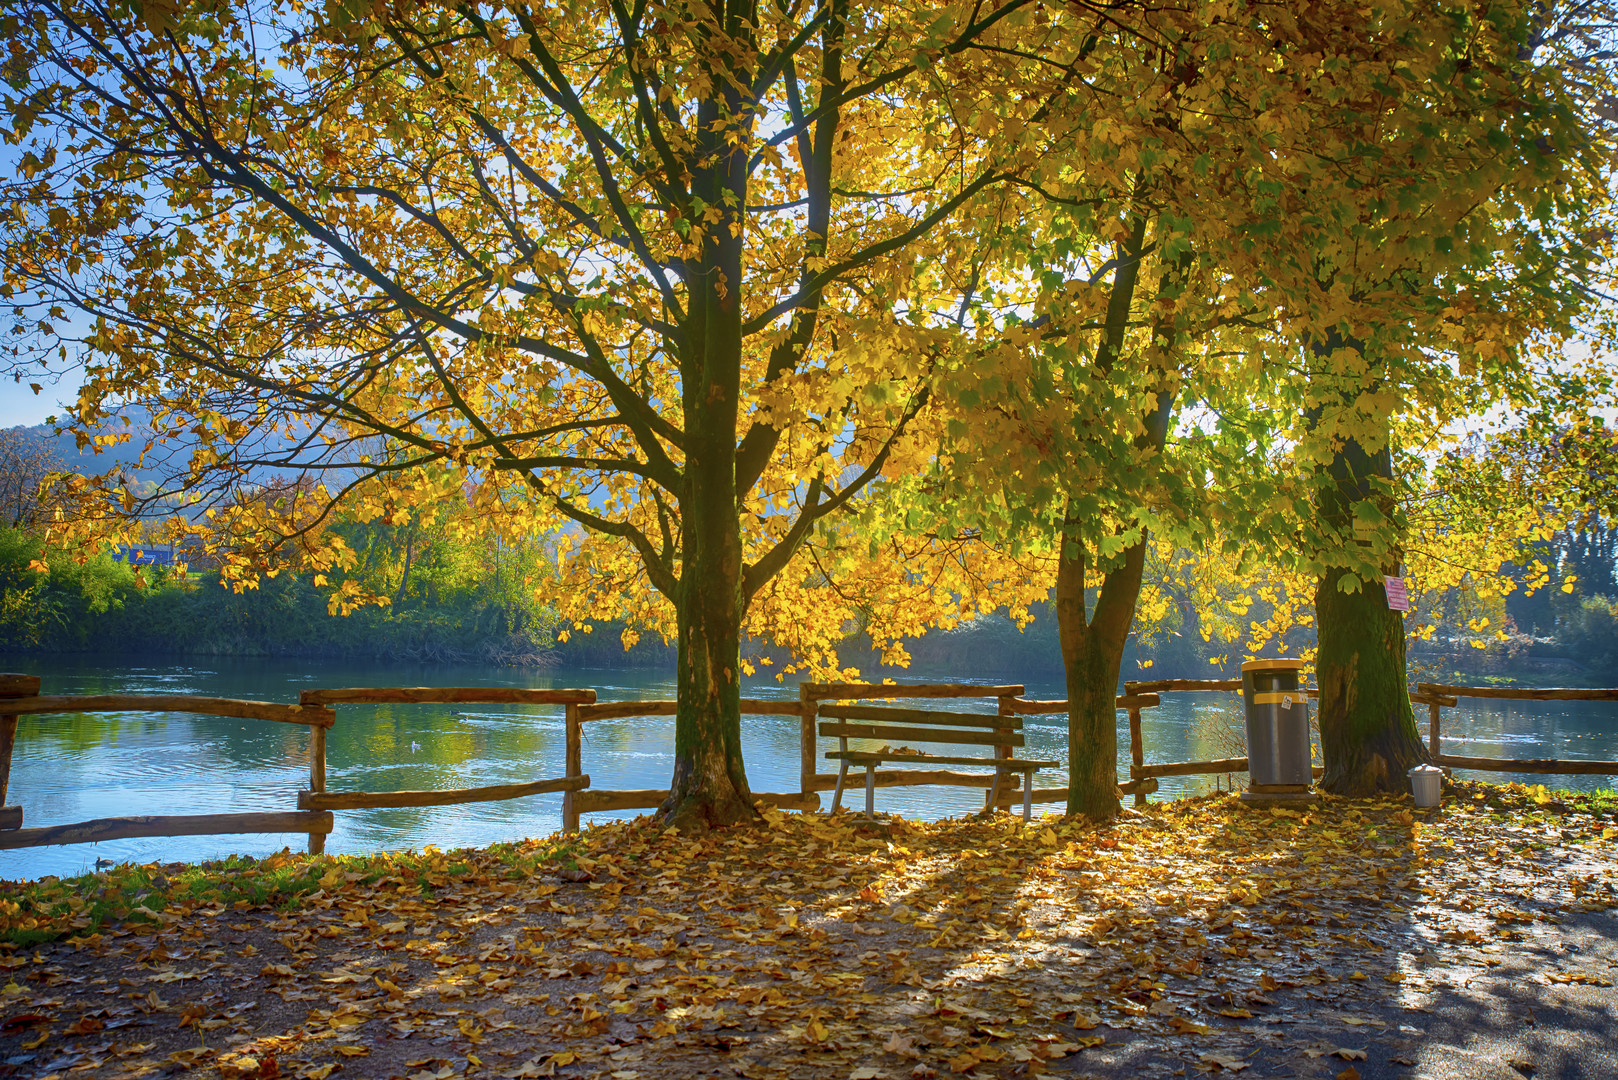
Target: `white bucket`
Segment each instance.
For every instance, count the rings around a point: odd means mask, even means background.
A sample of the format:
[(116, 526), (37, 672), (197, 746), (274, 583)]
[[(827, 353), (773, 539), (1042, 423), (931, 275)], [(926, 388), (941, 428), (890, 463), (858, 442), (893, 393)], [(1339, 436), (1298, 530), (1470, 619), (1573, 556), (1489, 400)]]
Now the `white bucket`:
[(1435, 766), (1423, 764), (1412, 768), (1407, 774), (1409, 778), (1416, 807), (1431, 808), (1439, 805), (1442, 781), (1444, 774), (1442, 769)]

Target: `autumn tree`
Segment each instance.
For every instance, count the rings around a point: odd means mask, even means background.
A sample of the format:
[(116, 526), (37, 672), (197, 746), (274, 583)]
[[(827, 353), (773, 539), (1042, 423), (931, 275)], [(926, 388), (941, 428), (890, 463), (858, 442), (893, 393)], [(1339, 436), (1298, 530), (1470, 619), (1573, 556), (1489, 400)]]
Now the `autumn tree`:
[[(1234, 223), (1246, 236), (1239, 254), (1267, 304), (1268, 363), (1249, 365), (1249, 379), (1204, 385), (1204, 401), (1221, 419), (1209, 444), (1224, 497), (1226, 528), (1318, 578), (1314, 595), (1321, 734), (1328, 789), (1348, 795), (1403, 789), (1405, 769), (1425, 758), (1407, 698), (1404, 620), (1386, 605), (1382, 577), (1399, 574), (1409, 529), (1394, 467), (1398, 437), (1443, 431), (1457, 420), (1535, 394), (1533, 345), (1565, 330), (1580, 307), (1589, 251), (1585, 235), (1592, 208), (1604, 201), (1586, 129), (1566, 101), (1555, 75), (1536, 68), (1524, 42), (1532, 10), (1442, 8), (1419, 4), (1382, 5), (1349, 37), (1316, 9), (1300, 15), (1276, 37), (1277, 97), (1296, 106), (1289, 139), (1270, 140), (1274, 167)], [(1287, 447), (1285, 466), (1251, 452), (1269, 440)]]
[(31, 528), (40, 523), (42, 509), (40, 499), (41, 489), (48, 475), (61, 466), (56, 455), (42, 438), (26, 429), (14, 428), (0, 431), (0, 524), (13, 529)]
[[(338, 531), (319, 528), (337, 502), (399, 526), (456, 497), (487, 513), (521, 516), (533, 534), (568, 526), (555, 599), (576, 622), (625, 613), (677, 639), (679, 701), (668, 822), (698, 827), (754, 817), (739, 742), (739, 637), (760, 610), (791, 623), (841, 620), (786, 601), (821, 581), (800, 557), (805, 543), (883, 469), (924, 403), (943, 331), (927, 315), (969, 291), (971, 231), (955, 227), (982, 194), (1023, 171), (1030, 154), (1016, 132), (1043, 107), (1036, 95), (975, 99), (964, 112), (939, 91), (960, 57), (1034, 19), (1028, 2), (940, 9), (928, 4), (578, 3), (246, 7), (25, 0), (6, 8), (9, 141), (20, 173), (7, 187), (5, 298), (27, 315), (39, 355), (60, 347), (89, 366), (73, 425), (90, 434), (120, 401), (145, 402), (154, 416), (147, 466), (169, 465), (157, 497), (182, 492), (210, 504), (217, 535), (231, 536), (233, 573), (250, 578), (291, 555), (338, 587), (342, 605), (364, 599), (345, 574), (355, 558)], [(229, 491), (269, 473), (317, 480), (292, 501), (230, 500)], [(136, 494), (98, 477), (74, 493), (120, 515), (139, 511)]]
[(1055, 602), (1068, 694), (1069, 812), (1104, 821), (1117, 812), (1116, 691), (1123, 651), (1137, 614), (1147, 550), (1157, 539), (1195, 544), (1212, 508), (1196, 445), (1176, 439), (1178, 405), (1206, 379), (1217, 379), (1251, 334), (1231, 336), (1262, 311), (1248, 284), (1230, 273), (1216, 244), (1199, 244), (1200, 232), (1219, 236), (1231, 207), (1210, 197), (1269, 152), (1240, 97), (1250, 89), (1251, 50), (1265, 42), (1263, 26), (1233, 24), (1210, 12), (1128, 7), (1101, 14), (1070, 8), (1056, 32), (1034, 49), (1052, 101), (1039, 169), (979, 219), (994, 253), (970, 318), (974, 339), (952, 354), (941, 378), (941, 406), (926, 419), (938, 449), (931, 469), (883, 494), (911, 503), (919, 517), (991, 545), (1043, 559)]
[[(1376, 463), (1394, 422), (1441, 427), (1524, 388), (1524, 338), (1565, 323), (1579, 266), (1579, 200), (1589, 194), (1576, 122), (1552, 87), (1524, 78), (1519, 13), (1410, 2), (1363, 8), (1127, 9), (1101, 21), (1076, 10), (1065, 34), (1073, 49), (1041, 53), (1049, 78), (1064, 91), (1051, 113), (1044, 169), (1002, 238), (1006, 255), (977, 315), (983, 344), (960, 355), (946, 389), (957, 414), (940, 419), (938, 469), (910, 487), (918, 504), (933, 500), (954, 526), (1044, 552), (1053, 561), (1069, 696), (1070, 812), (1103, 819), (1115, 812), (1116, 730), (1112, 697), (1139, 600), (1144, 556), (1154, 541), (1263, 553), (1318, 578), (1327, 606), (1380, 576), (1401, 535)], [(1356, 666), (1328, 644), (1321, 663), (1332, 672), (1322, 714), (1344, 775), (1361, 770), (1349, 747), (1371, 743), (1346, 717), (1382, 716), (1395, 695), (1408, 719), (1402, 678), (1338, 678)], [(1396, 655), (1384, 618), (1332, 610), (1332, 624), (1374, 634), (1381, 657)]]
[[(1588, 298), (1595, 251), (1589, 231), (1607, 201), (1598, 163), (1604, 138), (1589, 112), (1575, 113), (1566, 67), (1546, 47), (1548, 5), (1443, 13), (1448, 34), (1418, 83), (1401, 70), (1359, 109), (1359, 117), (1337, 131), (1385, 164), (1373, 213), (1335, 222), (1330, 245), (1316, 245), (1317, 300), (1309, 306), (1316, 328), (1301, 335), (1309, 382), (1300, 408), (1309, 421), (1299, 457), (1315, 476), (1319, 522), (1311, 562), (1320, 572), (1316, 596), (1321, 735), (1328, 791), (1356, 795), (1405, 790), (1405, 771), (1427, 758), (1408, 703), (1405, 618), (1388, 604), (1382, 581), (1402, 573), (1408, 521), (1397, 513), (1396, 441), (1401, 430), (1420, 443), (1464, 417), (1494, 406), (1526, 407), (1545, 389), (1531, 378), (1546, 349), (1569, 334)], [(1415, 124), (1395, 119), (1402, 107), (1387, 103), (1410, 87), (1432, 103)]]

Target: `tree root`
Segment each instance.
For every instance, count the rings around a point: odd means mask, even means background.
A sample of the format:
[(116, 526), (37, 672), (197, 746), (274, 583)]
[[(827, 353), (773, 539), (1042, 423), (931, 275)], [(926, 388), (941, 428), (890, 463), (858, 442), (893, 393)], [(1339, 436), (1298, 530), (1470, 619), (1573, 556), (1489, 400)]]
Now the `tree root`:
[(740, 826), (759, 827), (764, 824), (763, 818), (754, 807), (744, 802), (739, 794), (716, 803), (705, 802), (693, 796), (678, 797), (673, 792), (658, 809), (654, 816), (665, 829), (677, 829), (684, 836), (703, 836), (714, 830)]

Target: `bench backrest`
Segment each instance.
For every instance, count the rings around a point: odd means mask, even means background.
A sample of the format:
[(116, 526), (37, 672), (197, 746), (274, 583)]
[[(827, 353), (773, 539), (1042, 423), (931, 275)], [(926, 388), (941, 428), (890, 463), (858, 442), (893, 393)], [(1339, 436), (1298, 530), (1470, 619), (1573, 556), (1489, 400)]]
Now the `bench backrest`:
[(1021, 717), (962, 713), (877, 706), (851, 705), (822, 707), (819, 714), (834, 720), (819, 725), (819, 734), (823, 736), (892, 740), (905, 740), (964, 745), (979, 745), (999, 747), (1020, 747), (1024, 745)]

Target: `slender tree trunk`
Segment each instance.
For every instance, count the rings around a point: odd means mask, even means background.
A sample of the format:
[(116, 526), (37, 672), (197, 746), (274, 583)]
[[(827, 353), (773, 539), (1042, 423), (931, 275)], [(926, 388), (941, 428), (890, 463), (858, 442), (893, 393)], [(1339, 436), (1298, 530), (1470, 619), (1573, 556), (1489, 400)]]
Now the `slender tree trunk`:
[[(1143, 528), (1139, 539), (1104, 576), (1093, 612), (1087, 611), (1085, 577), (1087, 565), (1085, 527), (1094, 528), (1070, 500), (1063, 525), (1057, 577), (1057, 618), (1069, 703), (1068, 730), (1069, 788), (1067, 813), (1103, 823), (1118, 815), (1116, 694), (1122, 660), (1141, 588), (1149, 533)], [(1119, 249), (1122, 264), (1113, 279), (1102, 340), (1098, 346), (1094, 368), (1104, 375), (1110, 374), (1123, 346), (1138, 280), (1146, 226), (1144, 219), (1136, 219), (1130, 238)], [(1142, 466), (1147, 456), (1163, 453), (1176, 392), (1167, 369), (1159, 371), (1160, 381), (1151, 409), (1141, 417), (1144, 429), (1133, 442)], [(1190, 263), (1189, 252), (1167, 267), (1159, 284), (1159, 296), (1177, 296)], [(1155, 321), (1153, 339), (1175, 342), (1176, 331), (1165, 318)]]
[(406, 550), (403, 565), (401, 580), (397, 590), (394, 606), (396, 610), (400, 608), (404, 602), (412, 567), (415, 534), (413, 530), (406, 533)]
[(1118, 814), (1116, 694), (1123, 656), (1141, 586), (1147, 540), (1143, 540), (1124, 552), (1121, 565), (1105, 575), (1093, 613), (1087, 614), (1085, 583), (1086, 549), (1076, 527), (1077, 522), (1070, 514), (1068, 530), (1058, 562), (1056, 611), (1069, 701), (1068, 728), (1069, 793), (1066, 813), (1099, 822), (1110, 820)]
[[(1324, 789), (1340, 795), (1362, 796), (1407, 790), (1406, 770), (1429, 759), (1416, 726), (1408, 695), (1404, 614), (1387, 607), (1384, 583), (1379, 579), (1359, 583), (1358, 589), (1344, 592), (1343, 584), (1354, 584), (1351, 570), (1329, 566), (1318, 582), (1315, 601), (1318, 642), (1319, 723), (1325, 764)], [(1320, 495), (1322, 520), (1351, 535), (1355, 502), (1386, 500), (1374, 487), (1392, 478), (1392, 450), (1386, 445), (1376, 454), (1367, 453), (1357, 440), (1349, 439), (1335, 454), (1329, 469), (1330, 482)], [(1399, 562), (1396, 551), (1381, 569), (1388, 575), (1398, 574)]]

